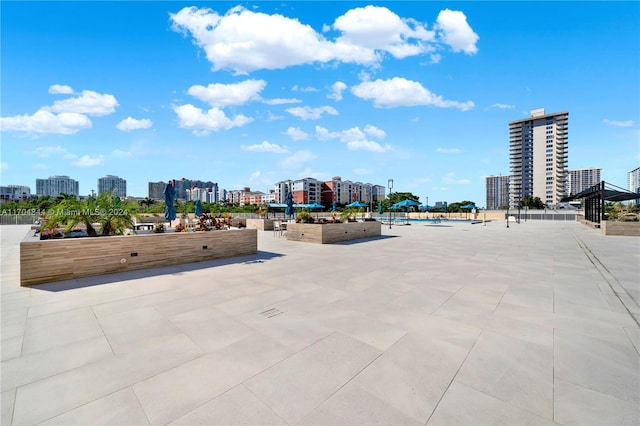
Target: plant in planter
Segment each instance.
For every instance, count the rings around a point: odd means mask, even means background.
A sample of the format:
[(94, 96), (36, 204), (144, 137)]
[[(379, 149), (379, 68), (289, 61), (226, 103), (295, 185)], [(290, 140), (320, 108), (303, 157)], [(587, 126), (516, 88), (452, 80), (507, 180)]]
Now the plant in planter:
[(296, 218), (296, 223), (314, 223), (314, 220), (310, 213), (306, 211), (299, 212)]
[(164, 233), (165, 231), (165, 227), (163, 223), (156, 223), (154, 227), (152, 232), (155, 233)]
[(345, 208), (342, 212), (340, 216), (341, 221), (344, 222), (352, 222), (356, 221), (356, 215), (358, 211), (356, 209), (352, 208)]
[(175, 227), (175, 232), (186, 232), (186, 228), (184, 224), (182, 223), (178, 223)]

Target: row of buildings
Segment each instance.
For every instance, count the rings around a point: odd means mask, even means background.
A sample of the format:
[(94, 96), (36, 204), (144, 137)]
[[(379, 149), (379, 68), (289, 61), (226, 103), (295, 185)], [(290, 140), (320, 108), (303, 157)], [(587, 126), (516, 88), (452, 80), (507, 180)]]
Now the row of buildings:
[[(518, 206), (525, 197), (538, 198), (548, 206), (560, 205), (562, 199), (579, 193), (601, 182), (601, 168), (585, 168), (572, 170), (568, 170), (568, 111), (546, 114), (544, 107), (530, 111), (530, 117), (509, 122), (509, 155), (510, 175), (486, 176), (486, 209), (495, 209)], [(640, 192), (639, 169), (629, 172), (629, 191)]]
[[(294, 203), (331, 205), (335, 202), (337, 204), (348, 204), (355, 201), (366, 203), (374, 203), (385, 198), (385, 187), (381, 185), (343, 180), (339, 177), (334, 177), (329, 181), (322, 181), (308, 177), (295, 180), (285, 180), (278, 182), (267, 192), (253, 191), (248, 187), (238, 190), (227, 190), (219, 187), (217, 183), (185, 179), (175, 180), (175, 189), (177, 199), (188, 201), (198, 199), (203, 202), (216, 203), (225, 201), (229, 203), (241, 205), (248, 204), (259, 205), (267, 203), (285, 203), (287, 192), (292, 193)], [(148, 182), (148, 197), (157, 200), (164, 200), (163, 192), (168, 182)]]

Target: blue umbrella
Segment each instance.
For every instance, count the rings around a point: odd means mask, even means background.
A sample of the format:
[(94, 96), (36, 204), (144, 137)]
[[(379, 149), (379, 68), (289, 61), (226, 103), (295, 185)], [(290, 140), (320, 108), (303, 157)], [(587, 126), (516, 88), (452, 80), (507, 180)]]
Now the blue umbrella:
[(335, 202), (333, 202), (332, 207), (332, 211), (335, 212), (337, 211), (337, 203)]
[(293, 207), (293, 196), (291, 192), (287, 192), (285, 200), (286, 202), (286, 206), (285, 215), (289, 216), (290, 217), (292, 216), (294, 212)]
[(171, 180), (166, 186), (163, 192), (165, 200), (165, 219), (170, 222), (176, 219), (176, 212), (174, 204), (176, 194), (175, 189)]
[(420, 206), (420, 203), (417, 202), (409, 199), (406, 199), (402, 201), (395, 204), (390, 208), (393, 209), (398, 209), (403, 207), (416, 206)]
[(359, 201), (357, 201), (346, 205), (346, 207), (355, 207), (357, 208), (361, 207), (365, 207), (368, 205)]
[(195, 216), (198, 217), (202, 214), (202, 206), (201, 201), (202, 200), (198, 199), (195, 204)]
[(379, 214), (383, 214), (383, 211), (382, 202), (383, 201), (379, 200), (378, 205), (378, 212)]
[(467, 209), (472, 209), (477, 207), (473, 204), (465, 204), (467, 205), (460, 206), (460, 208)]

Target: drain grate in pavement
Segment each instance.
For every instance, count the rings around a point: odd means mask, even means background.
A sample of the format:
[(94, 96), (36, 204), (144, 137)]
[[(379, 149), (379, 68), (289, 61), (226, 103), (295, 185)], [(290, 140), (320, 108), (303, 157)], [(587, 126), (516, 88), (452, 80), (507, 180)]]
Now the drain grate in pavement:
[(260, 313), (262, 315), (268, 318), (269, 318), (282, 314), (283, 312), (275, 308), (270, 308), (272, 309), (269, 309)]

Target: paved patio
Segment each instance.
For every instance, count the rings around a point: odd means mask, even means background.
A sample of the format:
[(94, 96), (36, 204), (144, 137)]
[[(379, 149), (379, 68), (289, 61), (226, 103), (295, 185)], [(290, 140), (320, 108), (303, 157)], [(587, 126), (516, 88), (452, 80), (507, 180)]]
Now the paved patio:
[(506, 229), (504, 221), (485, 224), (451, 223), (383, 227), (383, 238), (347, 244), (317, 245), (289, 241), (261, 231), (256, 256), (104, 276), (24, 288), (19, 287), (18, 243), (29, 229), (23, 226), (1, 226), (1, 424), (26, 424), (193, 424), (640, 424), (640, 239), (632, 237), (605, 237), (574, 222), (523, 222)]

